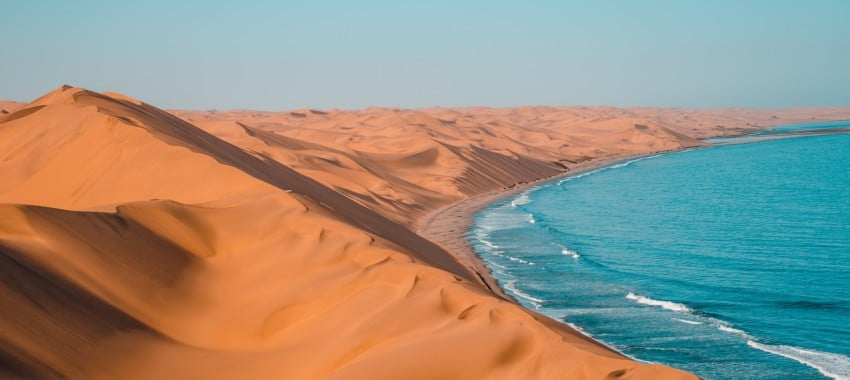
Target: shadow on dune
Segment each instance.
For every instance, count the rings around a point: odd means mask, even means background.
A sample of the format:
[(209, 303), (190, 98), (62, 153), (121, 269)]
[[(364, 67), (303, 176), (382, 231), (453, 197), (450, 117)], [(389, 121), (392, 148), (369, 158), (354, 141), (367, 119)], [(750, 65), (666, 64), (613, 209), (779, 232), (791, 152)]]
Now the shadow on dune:
[(267, 157), (253, 155), (198, 128), (166, 112), (146, 104), (138, 105), (116, 100), (90, 91), (82, 91), (74, 95), (75, 102), (97, 106), (100, 112), (122, 119), (149, 131), (155, 136), (169, 144), (186, 147), (196, 152), (210, 156), (219, 162), (236, 168), (262, 181), (284, 190), (291, 190), (316, 202), (333, 211), (334, 215), (342, 217), (349, 223), (396, 244), (411, 253), (413, 257), (438, 268), (451, 272), (471, 282), (480, 284), (478, 276), (457, 261), (454, 257), (439, 246), (423, 238), (401, 225), (390, 220), (310, 178), (300, 174), (294, 170)]

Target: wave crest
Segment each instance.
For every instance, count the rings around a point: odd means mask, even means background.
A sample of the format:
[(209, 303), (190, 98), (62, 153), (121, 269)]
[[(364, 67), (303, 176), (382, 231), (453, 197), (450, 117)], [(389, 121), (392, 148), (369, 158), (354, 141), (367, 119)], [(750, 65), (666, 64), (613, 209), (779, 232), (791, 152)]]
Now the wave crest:
[(559, 244), (559, 245), (561, 249), (561, 254), (572, 257), (573, 259), (578, 260), (581, 256), (576, 252), (567, 248), (564, 246)]
[(510, 202), (511, 207), (516, 207), (518, 206), (527, 204), (531, 202), (531, 197), (530, 199), (529, 191), (526, 191), (520, 194), (520, 195)]
[(727, 323), (722, 321), (718, 321), (717, 328), (721, 331), (737, 335), (748, 339), (752, 338), (748, 333), (742, 330), (733, 327)]
[(515, 283), (516, 285), (516, 280), (510, 280), (505, 282), (504, 288), (508, 290), (515, 295), (526, 300), (531, 302), (535, 309), (539, 309), (544, 300), (534, 297), (516, 288)]
[(675, 320), (682, 323), (693, 325), (701, 325), (705, 324), (703, 322), (688, 320), (684, 319), (674, 318), (674, 320)]
[(850, 379), (850, 357), (838, 354), (805, 349), (797, 347), (784, 345), (768, 345), (749, 340), (746, 344), (753, 348), (773, 354), (785, 357), (806, 365), (815, 369), (825, 376), (838, 380), (845, 379)]
[(630, 291), (626, 296), (627, 299), (633, 300), (640, 304), (660, 307), (669, 310), (677, 312), (682, 312), (687, 313), (692, 312), (692, 309), (683, 304), (673, 302), (669, 301), (657, 300), (651, 298), (638, 295)]

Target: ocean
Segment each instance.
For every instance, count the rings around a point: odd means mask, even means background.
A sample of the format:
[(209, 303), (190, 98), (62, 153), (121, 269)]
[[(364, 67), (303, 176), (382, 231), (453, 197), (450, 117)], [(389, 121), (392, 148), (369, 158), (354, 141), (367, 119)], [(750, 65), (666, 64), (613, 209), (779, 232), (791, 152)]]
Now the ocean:
[[(707, 379), (850, 379), (850, 133), (775, 139), (744, 138), (753, 143), (725, 145), (736, 140), (718, 139), (716, 146), (634, 159), (574, 176), (556, 179), (495, 203), (479, 212), (467, 237), (506, 292), (530, 308), (567, 323), (637, 360), (660, 363), (687, 370)], [(850, 122), (779, 127), (776, 132), (848, 127)]]

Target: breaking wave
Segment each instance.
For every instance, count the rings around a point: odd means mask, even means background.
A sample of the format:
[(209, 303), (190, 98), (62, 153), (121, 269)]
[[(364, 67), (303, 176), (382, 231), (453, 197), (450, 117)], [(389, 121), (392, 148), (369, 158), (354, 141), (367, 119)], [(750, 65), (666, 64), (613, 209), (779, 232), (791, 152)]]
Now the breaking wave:
[(564, 246), (559, 244), (559, 245), (561, 249), (561, 254), (572, 257), (573, 259), (578, 260), (581, 256), (576, 252), (567, 248)]
[(669, 310), (677, 312), (683, 312), (687, 313), (693, 310), (682, 304), (669, 301), (657, 300), (647, 297), (642, 296), (629, 292), (626, 296), (627, 299), (633, 300), (640, 304), (660, 307)]
[(694, 325), (701, 325), (705, 323), (703, 322), (695, 321), (683, 319), (675, 318), (673, 319), (675, 320), (682, 323)]
[(750, 340), (746, 343), (751, 347), (759, 350), (791, 359), (815, 369), (825, 376), (838, 380), (845, 380), (850, 379), (850, 357), (838, 354), (805, 349), (797, 347), (784, 345), (767, 345)]
[(509, 280), (504, 283), (504, 288), (508, 290), (513, 294), (519, 297), (528, 301), (533, 305), (535, 309), (539, 309), (544, 301), (544, 300), (534, 297), (516, 288), (515, 283), (516, 285), (516, 280)]
[(510, 202), (511, 207), (516, 207), (522, 205), (528, 204), (532, 201), (531, 200), (529, 192), (531, 190), (526, 190)]

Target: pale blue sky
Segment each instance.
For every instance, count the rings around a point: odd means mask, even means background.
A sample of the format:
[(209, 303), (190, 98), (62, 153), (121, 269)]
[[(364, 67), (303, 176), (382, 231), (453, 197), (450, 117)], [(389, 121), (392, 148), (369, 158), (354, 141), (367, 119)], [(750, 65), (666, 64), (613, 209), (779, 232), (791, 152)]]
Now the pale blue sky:
[(245, 108), (271, 110), (302, 108), (361, 108), (373, 105), (411, 107), (444, 106), (594, 105), (708, 107), (724, 106), (771, 107), (826, 105), (850, 105), (850, 1), (724, 1), (337, 1), (269, 2), (173, 1), (5, 1), (0, 6), (0, 99), (30, 100), (64, 83), (102, 91), (118, 91), (164, 108), (205, 109)]

